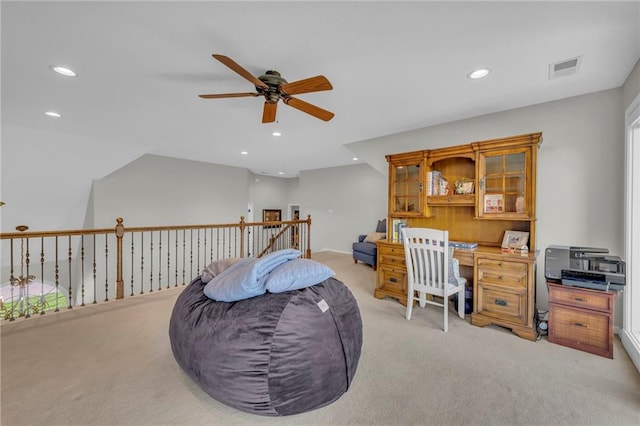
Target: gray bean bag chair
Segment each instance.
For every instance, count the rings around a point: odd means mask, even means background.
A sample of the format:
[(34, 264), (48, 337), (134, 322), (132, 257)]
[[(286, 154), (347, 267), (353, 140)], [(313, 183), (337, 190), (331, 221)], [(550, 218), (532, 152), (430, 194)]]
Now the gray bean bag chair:
[(209, 298), (203, 293), (204, 285), (199, 276), (184, 289), (176, 301), (170, 321), (169, 332), (172, 350), (176, 360), (190, 378), (216, 400), (246, 412), (268, 416), (285, 416), (304, 412), (325, 406), (337, 400), (349, 387), (355, 374), (361, 352), (362, 340), (362, 322), (357, 302), (347, 287), (340, 281), (332, 277), (318, 284), (298, 290), (263, 295), (233, 302), (220, 302)]

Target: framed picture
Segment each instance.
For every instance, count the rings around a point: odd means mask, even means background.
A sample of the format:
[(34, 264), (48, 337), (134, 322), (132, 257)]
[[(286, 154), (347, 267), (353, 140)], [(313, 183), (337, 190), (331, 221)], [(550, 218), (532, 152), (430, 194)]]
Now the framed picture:
[[(263, 218), (262, 221), (265, 222), (280, 222), (281, 220), (281, 210), (279, 209), (264, 209), (262, 210), (263, 214)], [(274, 227), (278, 227), (281, 225), (271, 225), (267, 226), (264, 226), (269, 228)]]
[(486, 194), (484, 197), (484, 213), (503, 213), (503, 194)]
[(501, 247), (504, 249), (516, 249), (521, 250), (527, 247), (529, 236), (529, 232), (507, 230), (504, 235)]
[(454, 182), (454, 193), (461, 195), (474, 194), (474, 180), (464, 179), (460, 179)]

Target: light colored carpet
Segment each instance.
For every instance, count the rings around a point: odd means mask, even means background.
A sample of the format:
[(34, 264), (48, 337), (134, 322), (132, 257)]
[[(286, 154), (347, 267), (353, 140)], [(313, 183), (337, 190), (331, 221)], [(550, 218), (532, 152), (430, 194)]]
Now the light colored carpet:
[(393, 299), (374, 300), (375, 273), (366, 264), (354, 264), (350, 255), (322, 252), (314, 255), (315, 259), (329, 265), (352, 291), (358, 302), (363, 320), (363, 350), (352, 387), (339, 399), (327, 407), (294, 416), (274, 418), (248, 414), (223, 405), (207, 395), (184, 374), (173, 358), (168, 337), (168, 323), (175, 300), (182, 288), (166, 290), (150, 294), (3, 324), (1, 328), (1, 422), (3, 426), (24, 425), (418, 425), (640, 425), (640, 376), (616, 337), (614, 360), (604, 358), (550, 343), (544, 338), (537, 342), (527, 341), (498, 326), (477, 327), (451, 313), (448, 333), (441, 332), (442, 310), (436, 307), (416, 308), (411, 321), (404, 320), (405, 308)]

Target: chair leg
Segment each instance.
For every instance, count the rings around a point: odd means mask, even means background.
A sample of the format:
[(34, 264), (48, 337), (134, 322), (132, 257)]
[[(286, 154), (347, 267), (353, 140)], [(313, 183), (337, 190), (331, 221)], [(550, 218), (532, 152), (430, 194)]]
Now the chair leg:
[(449, 300), (448, 296), (445, 295), (444, 299), (443, 297), (444, 315), (444, 332), (448, 332), (448, 310)]
[(464, 290), (457, 293), (458, 295), (458, 316), (462, 319), (464, 319), (465, 313), (465, 292)]
[(427, 294), (424, 292), (419, 292), (419, 304), (421, 308), (424, 308), (426, 306)]
[(413, 296), (413, 290), (409, 289), (408, 288), (407, 296), (406, 317), (407, 321), (411, 319), (413, 304), (414, 303)]

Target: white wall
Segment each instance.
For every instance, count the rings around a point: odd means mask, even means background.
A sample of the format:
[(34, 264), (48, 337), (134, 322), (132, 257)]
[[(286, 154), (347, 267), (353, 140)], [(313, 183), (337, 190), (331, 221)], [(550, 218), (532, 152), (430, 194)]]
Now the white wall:
[(298, 178), (282, 178), (260, 175), (253, 175), (252, 190), (252, 195), (251, 200), (254, 204), (254, 221), (258, 222), (262, 220), (262, 209), (281, 209), (281, 220), (287, 220), (287, 205), (289, 202), (289, 194), (291, 186), (290, 181), (294, 182), (295, 187), (297, 187)]
[(125, 226), (149, 226), (230, 223), (240, 222), (240, 216), (246, 215), (248, 194), (253, 175), (246, 169), (152, 155), (145, 155), (105, 177), (94, 182), (93, 191), (94, 227), (99, 228), (115, 226), (116, 217), (123, 217)]
[(305, 218), (309, 213), (312, 217), (311, 238), (312, 252), (327, 249), (351, 253), (351, 246), (359, 235), (375, 231), (378, 220), (386, 217), (387, 205), (387, 178), (367, 164), (356, 165), (304, 171), (300, 174), (301, 217)]

